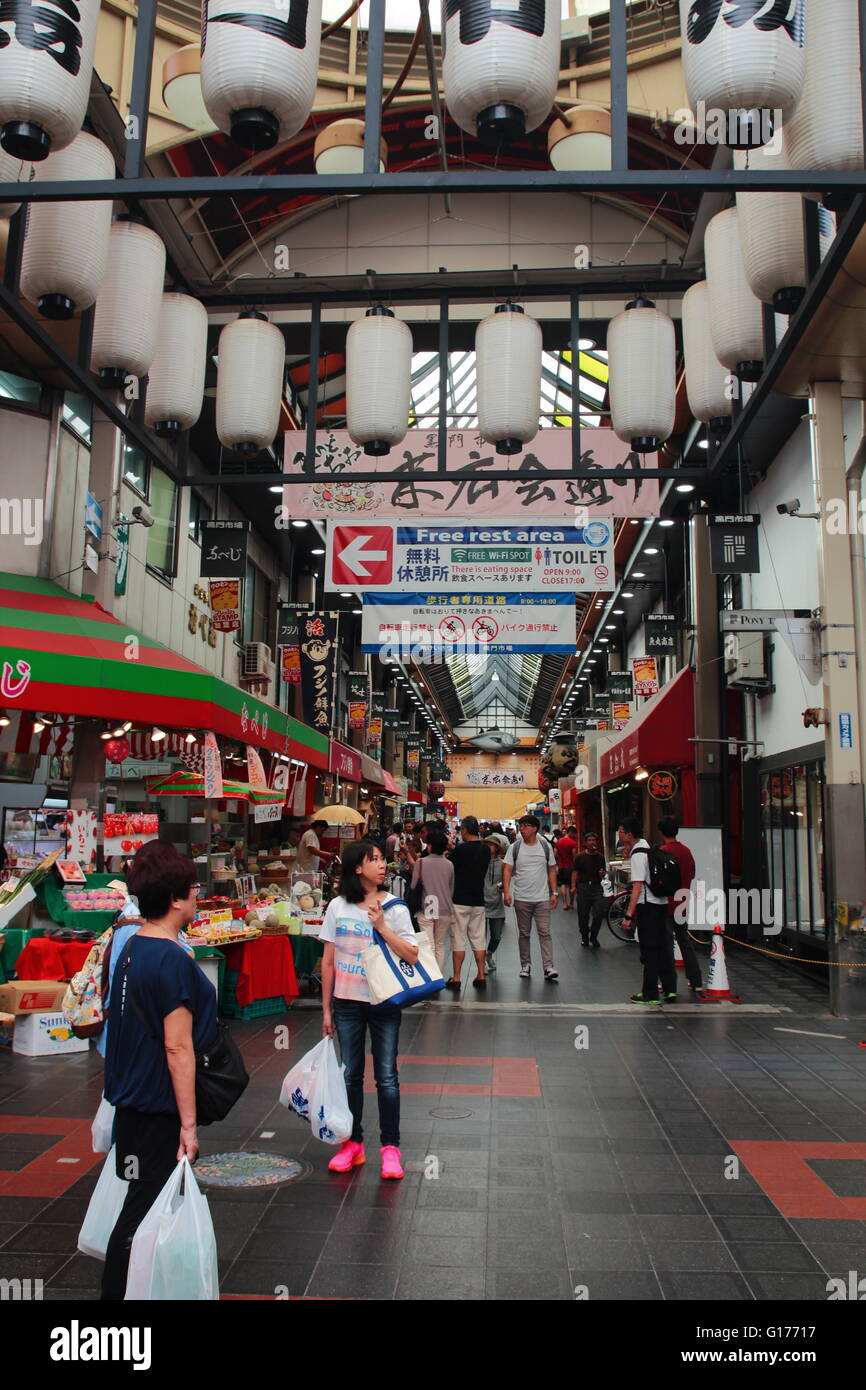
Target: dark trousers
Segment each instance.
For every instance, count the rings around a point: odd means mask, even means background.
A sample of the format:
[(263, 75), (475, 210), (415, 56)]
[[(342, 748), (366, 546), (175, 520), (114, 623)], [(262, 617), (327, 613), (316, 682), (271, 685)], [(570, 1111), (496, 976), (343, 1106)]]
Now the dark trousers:
[(103, 1275), (101, 1298), (105, 1301), (120, 1301), (124, 1300), (132, 1240), (139, 1226), (176, 1167), (180, 1136), (180, 1118), (178, 1114), (151, 1114), (125, 1109), (117, 1109), (114, 1132), (117, 1177), (130, 1179), (127, 1196), (108, 1243)]
[(637, 933), (643, 967), (643, 980), (642, 993), (646, 999), (656, 996), (659, 980), (665, 994), (676, 994), (677, 988), (673, 952), (673, 932), (667, 916), (667, 904), (643, 903), (636, 907)]
[(490, 954), (494, 955), (500, 943), (505, 922), (505, 917), (493, 917), (487, 916), (487, 924), (489, 937), (488, 942), (487, 949)]
[(340, 1044), (341, 1059), (345, 1066), (344, 1076), (349, 1106), (353, 1117), (352, 1141), (362, 1142), (363, 1089), (366, 1033), (369, 1027), (378, 1102), (381, 1144), (399, 1146), (400, 1100), (397, 1066), (398, 1041), (402, 1014), (400, 1009), (374, 1010), (369, 1003), (335, 998), (333, 1002), (333, 1017)]
[(668, 925), (673, 927), (673, 931), (683, 957), (684, 967), (688, 983), (693, 987), (699, 990), (702, 986), (702, 979), (700, 967), (691, 937), (689, 935), (687, 923), (677, 923), (673, 915), (668, 914)]
[(584, 941), (590, 939), (597, 940), (600, 929), (604, 906), (604, 895), (600, 884), (584, 884), (578, 883), (576, 901), (580, 934)]

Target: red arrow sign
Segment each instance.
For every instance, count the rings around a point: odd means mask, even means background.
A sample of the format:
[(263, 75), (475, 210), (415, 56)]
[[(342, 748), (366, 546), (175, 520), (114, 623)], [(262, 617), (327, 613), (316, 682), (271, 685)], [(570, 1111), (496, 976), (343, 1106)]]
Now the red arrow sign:
[(370, 588), (391, 583), (393, 575), (393, 531), (391, 527), (381, 526), (354, 527), (350, 526), (335, 526), (332, 543), (332, 578), (335, 585), (350, 588), (366, 587)]

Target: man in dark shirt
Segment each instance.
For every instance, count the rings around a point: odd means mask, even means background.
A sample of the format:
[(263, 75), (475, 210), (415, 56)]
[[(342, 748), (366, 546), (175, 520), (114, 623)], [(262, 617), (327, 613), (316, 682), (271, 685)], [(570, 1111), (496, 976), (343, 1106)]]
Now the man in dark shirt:
[(485, 969), (486, 953), (485, 879), (491, 855), (490, 847), (480, 839), (478, 820), (473, 816), (466, 816), (461, 823), (461, 841), (450, 854), (454, 867), (454, 886), (452, 896), (454, 911), (451, 923), (453, 955), (452, 977), (447, 983), (448, 987), (459, 989), (467, 935), (476, 960), (477, 974), (473, 984), (476, 989), (486, 989)]
[(687, 911), (677, 912), (678, 904), (688, 904), (690, 886), (695, 876), (695, 861), (689, 848), (677, 839), (679, 825), (674, 817), (666, 816), (659, 819), (658, 828), (662, 838), (662, 848), (675, 856), (680, 866), (681, 886), (669, 899), (667, 912), (668, 920), (682, 955), (689, 988), (698, 998), (703, 997), (703, 984), (700, 967), (688, 929)]
[(572, 876), (572, 893), (576, 898), (581, 944), (585, 947), (600, 948), (598, 939), (604, 907), (604, 897), (601, 884), (606, 868), (604, 857), (599, 851), (598, 836), (590, 832), (584, 838), (584, 850), (575, 855)]

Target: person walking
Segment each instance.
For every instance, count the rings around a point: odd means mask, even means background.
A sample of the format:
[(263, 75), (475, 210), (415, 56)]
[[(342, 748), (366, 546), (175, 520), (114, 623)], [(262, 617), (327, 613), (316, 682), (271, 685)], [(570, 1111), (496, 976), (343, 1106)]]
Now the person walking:
[(421, 908), (417, 915), (418, 924), (428, 937), (434, 949), (439, 968), (444, 974), (445, 940), (450, 931), (453, 911), (454, 865), (446, 856), (448, 842), (444, 831), (433, 828), (429, 832), (427, 838), (427, 853), (417, 858), (412, 872), (411, 889), (420, 889)]
[(503, 897), (503, 870), (502, 847), (498, 836), (490, 835), (485, 842), (490, 845), (491, 857), (485, 877), (484, 892), (488, 937), (486, 957), (486, 968), (488, 973), (496, 973), (495, 954), (500, 943), (505, 921)]
[(574, 907), (574, 894), (572, 886), (573, 868), (574, 857), (579, 848), (579, 843), (569, 826), (563, 833), (556, 842), (555, 848), (557, 867), (557, 875), (561, 899), (561, 905), (564, 910)]
[(695, 861), (689, 848), (678, 839), (679, 825), (673, 816), (665, 816), (658, 821), (658, 828), (662, 838), (662, 848), (677, 859), (680, 869), (680, 888), (669, 898), (667, 913), (669, 926), (672, 930), (682, 955), (689, 990), (699, 998), (704, 997), (701, 969), (688, 928), (688, 916), (687, 907), (690, 887), (695, 875)]
[(460, 989), (462, 968), (468, 938), (474, 954), (477, 973), (472, 985), (478, 990), (485, 990), (486, 927), (484, 885), (491, 854), (490, 846), (480, 840), (478, 819), (470, 815), (462, 820), (460, 830), (461, 840), (450, 853), (454, 869), (452, 932), (453, 965), (451, 978), (446, 982), (447, 988)]
[(529, 978), (531, 971), (531, 956), (530, 939), (533, 918), (538, 935), (545, 981), (555, 981), (559, 974), (554, 967), (550, 927), (550, 914), (558, 899), (556, 863), (553, 848), (539, 834), (539, 819), (533, 815), (526, 815), (518, 821), (519, 837), (506, 853), (503, 868), (503, 896), (506, 907), (514, 903), (517, 919), (521, 978)]
[(602, 883), (606, 868), (604, 857), (599, 850), (598, 836), (592, 832), (584, 836), (584, 849), (575, 855), (572, 876), (572, 891), (576, 898), (581, 944), (585, 947), (599, 948), (599, 935), (604, 909), (604, 898)]
[(405, 1176), (400, 1151), (400, 1102), (397, 1058), (401, 1011), (397, 1006), (373, 1006), (359, 952), (372, 944), (374, 928), (395, 954), (413, 966), (418, 959), (418, 947), (408, 908), (398, 900), (383, 911), (391, 895), (382, 891), (387, 865), (383, 852), (370, 841), (362, 840), (348, 844), (342, 855), (339, 894), (328, 904), (319, 938), (324, 945), (322, 973), (323, 1036), (338, 1035), (348, 1100), (353, 1119), (352, 1134), (329, 1163), (330, 1171), (347, 1172), (365, 1162), (362, 1122), (366, 1032), (369, 1028), (378, 1101), (383, 1179), (400, 1179)]
[(664, 1003), (675, 1003), (677, 998), (676, 975), (673, 954), (673, 933), (668, 923), (667, 909), (668, 899), (653, 894), (649, 885), (649, 843), (641, 837), (640, 824), (636, 817), (624, 817), (618, 829), (618, 835), (630, 862), (631, 892), (624, 923), (636, 923), (643, 967), (642, 992), (631, 996), (631, 1002), (645, 1004), (659, 1004), (658, 985), (661, 980)]

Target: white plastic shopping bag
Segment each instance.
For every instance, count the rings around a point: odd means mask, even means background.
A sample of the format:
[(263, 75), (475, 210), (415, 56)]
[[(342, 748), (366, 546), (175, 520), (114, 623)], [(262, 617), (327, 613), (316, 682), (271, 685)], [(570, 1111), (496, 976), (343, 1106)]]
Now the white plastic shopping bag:
[(207, 1200), (200, 1192), (188, 1159), (184, 1155), (139, 1227), (132, 1242), (125, 1300), (162, 1300), (195, 1301), (217, 1300), (219, 1296), (216, 1240)]
[(334, 1145), (340, 1144), (351, 1137), (353, 1118), (349, 1108), (343, 1066), (338, 1063), (332, 1038), (328, 1037), (323, 1040), (325, 1044), (322, 1061), (314, 1074), (309, 1094), (309, 1118), (313, 1136), (325, 1143)]
[(106, 1100), (103, 1094), (91, 1127), (92, 1137), (92, 1148), (94, 1153), (106, 1153), (111, 1149), (114, 1118), (114, 1106)]
[(100, 1260), (104, 1260), (109, 1239), (127, 1195), (128, 1183), (116, 1175), (116, 1150), (112, 1147), (109, 1151), (90, 1201), (77, 1242), (78, 1250), (87, 1255)]
[(279, 1098), (280, 1102), (304, 1119), (310, 1119), (309, 1102), (309, 1094), (313, 1079), (322, 1062), (329, 1039), (323, 1037), (320, 1043), (313, 1047), (288, 1073), (284, 1079)]

